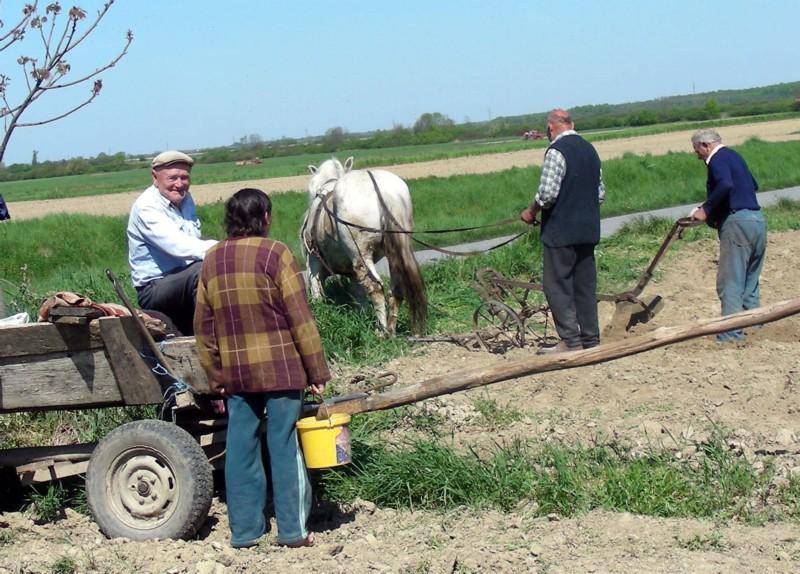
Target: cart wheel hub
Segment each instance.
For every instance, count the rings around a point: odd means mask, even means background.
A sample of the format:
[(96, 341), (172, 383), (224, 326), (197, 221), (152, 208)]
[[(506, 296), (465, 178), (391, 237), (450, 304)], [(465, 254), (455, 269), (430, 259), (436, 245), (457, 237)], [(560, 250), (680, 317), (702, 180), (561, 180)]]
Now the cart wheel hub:
[(140, 496), (145, 497), (149, 495), (150, 491), (150, 485), (144, 481), (140, 481), (136, 487), (137, 491)]
[(107, 477), (112, 504), (115, 513), (120, 520), (132, 527), (150, 529), (168, 520), (175, 509), (179, 495), (178, 482), (169, 461), (159, 452), (142, 446), (122, 453), (110, 467)]

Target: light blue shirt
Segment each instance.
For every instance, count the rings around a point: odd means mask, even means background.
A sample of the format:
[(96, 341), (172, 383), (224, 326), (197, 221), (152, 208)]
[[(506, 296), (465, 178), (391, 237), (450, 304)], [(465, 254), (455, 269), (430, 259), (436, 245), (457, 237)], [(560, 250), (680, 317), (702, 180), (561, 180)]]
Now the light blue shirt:
[(127, 228), (129, 255), (132, 282), (135, 287), (140, 287), (163, 276), (173, 270), (187, 266), (193, 262), (203, 259), (207, 250), (218, 242), (214, 240), (201, 240), (200, 222), (196, 214), (195, 204), (188, 191), (178, 208), (171, 204), (158, 190), (155, 186), (150, 186), (141, 194), (132, 207)]

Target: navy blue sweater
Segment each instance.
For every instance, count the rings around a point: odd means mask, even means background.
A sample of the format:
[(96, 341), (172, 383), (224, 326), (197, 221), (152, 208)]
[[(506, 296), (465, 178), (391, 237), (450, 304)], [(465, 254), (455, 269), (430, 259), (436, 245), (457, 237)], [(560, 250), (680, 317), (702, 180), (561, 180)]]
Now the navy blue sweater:
[(723, 147), (714, 154), (708, 165), (707, 198), (702, 207), (707, 215), (708, 224), (713, 227), (719, 227), (731, 212), (744, 209), (753, 210), (760, 209), (755, 193), (758, 189), (758, 185), (744, 160), (739, 154), (727, 147)]

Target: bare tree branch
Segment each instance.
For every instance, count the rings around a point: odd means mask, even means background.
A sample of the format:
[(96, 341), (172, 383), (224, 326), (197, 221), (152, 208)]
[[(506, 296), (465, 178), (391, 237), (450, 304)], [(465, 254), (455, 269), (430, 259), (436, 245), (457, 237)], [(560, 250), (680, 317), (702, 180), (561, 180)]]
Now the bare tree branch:
[(95, 70), (95, 71), (81, 78), (68, 83), (48, 86), (43, 89), (47, 90), (52, 90), (66, 88), (86, 81), (102, 72), (115, 66), (127, 53), (128, 48), (132, 42), (133, 38), (132, 32), (128, 30), (126, 43), (121, 52), (110, 62), (104, 66)]
[[(133, 39), (132, 31), (128, 31), (122, 48), (109, 62), (73, 80), (65, 81), (73, 68), (65, 57), (93, 33), (116, 0), (106, 0), (93, 19), (87, 20), (86, 11), (76, 5), (65, 12), (58, 1), (49, 3), (40, 10), (38, 0), (23, 7), (21, 19), (9, 30), (0, 36), (0, 53), (12, 45), (23, 40), (27, 29), (33, 29), (41, 44), (38, 50), (31, 55), (22, 55), (17, 59), (27, 90), (18, 101), (10, 92), (11, 79), (9, 75), (0, 73), (0, 99), (3, 105), (0, 112), (4, 125), (4, 133), (0, 146), (0, 162), (4, 155), (13, 131), (19, 127), (32, 127), (51, 123), (67, 117), (94, 101), (101, 92), (103, 84), (98, 75), (116, 65), (127, 53)], [(85, 100), (63, 112), (43, 120), (22, 123), (21, 117), (42, 95), (51, 91), (73, 87), (93, 80), (91, 94)], [(85, 20), (86, 27), (81, 30), (81, 25)], [(58, 24), (63, 17), (63, 28)], [(57, 44), (52, 44), (57, 36)], [(0, 20), (0, 29), (4, 26)]]
[(24, 30), (32, 16), (36, 11), (38, 3), (38, 0), (37, 0), (32, 4), (27, 4), (23, 9), (23, 17), (17, 24), (4, 34), (0, 35), (0, 43), (4, 42), (11, 37), (11, 42), (7, 45), (0, 47), (0, 52), (12, 43), (20, 39), (21, 39)]
[[(65, 54), (67, 53), (76, 47), (88, 36), (92, 33), (99, 23), (101, 19), (105, 16), (116, 0), (108, 0), (102, 9), (98, 11), (97, 17), (95, 19), (85, 31), (83, 35), (78, 38), (75, 42), (65, 48), (63, 52)], [(83, 20), (87, 13), (78, 7), (73, 7), (69, 13), (71, 19), (72, 17), (76, 25), (79, 20)]]
[(38, 126), (54, 122), (68, 116), (89, 104), (99, 95), (102, 84), (99, 88), (92, 90), (92, 95), (85, 101), (66, 112), (46, 120), (28, 123), (19, 123), (15, 126), (18, 128)]

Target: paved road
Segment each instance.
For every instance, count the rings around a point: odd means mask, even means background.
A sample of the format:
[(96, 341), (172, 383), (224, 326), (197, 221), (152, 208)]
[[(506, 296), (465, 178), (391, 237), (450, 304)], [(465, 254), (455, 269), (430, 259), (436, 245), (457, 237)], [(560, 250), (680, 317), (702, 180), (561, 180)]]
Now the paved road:
[[(673, 220), (686, 216), (698, 204), (689, 204), (644, 212), (629, 214), (601, 219), (601, 237), (607, 237), (613, 235), (625, 224), (639, 219), (658, 218)], [(794, 187), (764, 192), (757, 194), (760, 205), (765, 206), (775, 205), (781, 198), (800, 200), (800, 187)], [(496, 238), (484, 240), (452, 246), (446, 249), (456, 251), (469, 251), (487, 249), (511, 238), (513, 236), (504, 236)], [(414, 253), (419, 263), (425, 264), (450, 256), (431, 250), (423, 250)], [(388, 268), (384, 259), (377, 263), (379, 271), (383, 274), (388, 273)]]

